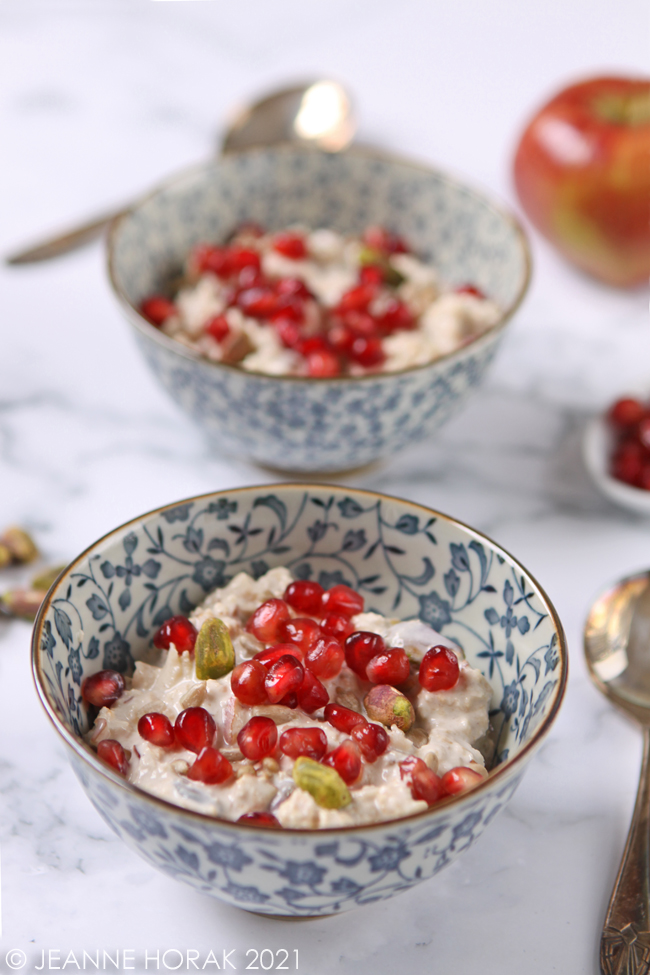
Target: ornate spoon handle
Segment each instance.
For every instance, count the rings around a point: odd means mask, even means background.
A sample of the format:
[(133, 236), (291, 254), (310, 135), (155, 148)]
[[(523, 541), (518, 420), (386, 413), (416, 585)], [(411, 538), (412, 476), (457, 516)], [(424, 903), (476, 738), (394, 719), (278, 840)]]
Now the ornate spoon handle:
[(601, 941), (600, 962), (603, 975), (648, 975), (650, 971), (650, 728), (644, 728), (642, 765), (635, 807), (623, 857), (606, 915)]

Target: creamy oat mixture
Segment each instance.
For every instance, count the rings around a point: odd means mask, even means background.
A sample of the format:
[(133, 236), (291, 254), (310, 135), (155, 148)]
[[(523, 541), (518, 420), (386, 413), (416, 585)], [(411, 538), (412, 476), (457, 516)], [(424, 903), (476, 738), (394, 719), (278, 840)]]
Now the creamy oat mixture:
[(257, 228), (245, 227), (224, 247), (200, 245), (189, 255), (183, 281), (171, 300), (157, 294), (142, 302), (141, 312), (164, 333), (215, 362), (237, 364), (246, 371), (277, 375), (302, 375), (322, 377), (396, 371), (427, 364), (463, 346), (493, 326), (502, 317), (500, 307), (470, 283), (455, 289), (444, 286), (435, 269), (410, 252), (403, 240), (380, 228), (369, 228), (361, 238), (345, 237), (331, 230), (296, 227), (278, 234), (264, 233)]
[[(133, 677), (115, 705), (101, 708), (89, 738), (93, 746), (106, 739), (118, 741), (130, 754), (126, 778), (135, 785), (182, 807), (234, 821), (248, 813), (270, 810), (283, 827), (304, 828), (333, 827), (376, 822), (411, 815), (427, 808), (427, 802), (414, 798), (399, 766), (408, 756), (417, 756), (439, 776), (462, 765), (486, 775), (483, 756), (476, 745), (488, 732), (488, 711), (491, 689), (484, 677), (461, 658), (457, 685), (450, 690), (428, 691), (416, 682), (406, 693), (414, 705), (416, 720), (407, 734), (394, 725), (386, 729), (391, 743), (374, 763), (363, 763), (361, 778), (349, 787), (351, 801), (344, 808), (322, 808), (308, 791), (297, 786), (292, 775), (294, 760), (279, 753), (255, 763), (243, 757), (237, 743), (237, 735), (254, 714), (271, 717), (280, 733), (290, 728), (320, 728), (327, 736), (328, 752), (349, 737), (325, 721), (322, 708), (310, 714), (282, 705), (243, 706), (232, 693), (230, 673), (218, 679), (197, 680), (193, 653), (178, 653), (172, 645), (150, 663), (138, 662)], [(138, 720), (153, 711), (166, 715), (173, 724), (181, 710), (201, 706), (213, 716), (218, 730), (214, 745), (232, 764), (233, 774), (226, 782), (214, 786), (188, 779), (186, 773), (197, 756), (181, 748), (163, 748), (143, 740), (138, 731)], [(224, 588), (214, 591), (190, 617), (198, 630), (210, 618), (219, 618), (229, 630), (237, 664), (252, 659), (265, 645), (244, 628), (253, 611), (267, 600), (282, 597), (293, 578), (285, 568), (274, 568), (256, 581), (242, 572)], [(414, 669), (432, 646), (447, 646), (462, 658), (459, 648), (416, 619), (402, 622), (364, 611), (351, 618), (355, 630), (382, 635), (388, 647), (404, 647)], [(323, 681), (331, 700), (364, 714), (364, 696), (373, 685), (359, 678), (345, 663), (336, 677)]]

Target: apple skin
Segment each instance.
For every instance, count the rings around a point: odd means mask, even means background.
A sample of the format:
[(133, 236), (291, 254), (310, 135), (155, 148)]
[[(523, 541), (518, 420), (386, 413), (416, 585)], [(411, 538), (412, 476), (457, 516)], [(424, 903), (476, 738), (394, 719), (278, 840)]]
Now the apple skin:
[(638, 78), (598, 77), (565, 88), (536, 113), (522, 135), (514, 158), (514, 182), (521, 205), (532, 223), (566, 257), (584, 271), (611, 285), (627, 287), (647, 282), (650, 275), (650, 81)]

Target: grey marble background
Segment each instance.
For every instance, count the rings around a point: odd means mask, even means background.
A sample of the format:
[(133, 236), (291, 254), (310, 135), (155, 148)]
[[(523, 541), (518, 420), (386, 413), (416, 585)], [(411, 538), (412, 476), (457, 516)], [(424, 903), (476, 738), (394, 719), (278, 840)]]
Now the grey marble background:
[[(253, 958), (247, 948), (299, 950), (299, 971), (309, 975), (455, 972), (465, 975), (589, 975), (597, 970), (596, 945), (633, 805), (641, 738), (590, 686), (582, 660), (581, 629), (589, 601), (607, 581), (650, 563), (650, 522), (618, 510), (597, 495), (582, 467), (579, 445), (584, 422), (620, 391), (650, 391), (650, 341), (646, 292), (613, 292), (573, 272), (533, 233), (534, 279), (528, 299), (515, 320), (485, 388), (440, 436), (349, 483), (404, 496), (450, 513), (492, 536), (521, 559), (547, 590), (563, 619), (572, 653), (570, 684), (562, 714), (507, 812), (496, 820), (480, 843), (438, 878), (399, 898), (343, 917), (296, 924), (267, 921), (215, 903), (153, 872), (110, 833), (79, 789), (33, 692), (28, 662), (30, 627), (0, 622), (0, 808), (2, 887), (1, 973), (10, 948), (26, 952), (28, 972), (49, 948), (61, 969), (69, 952), (133, 949), (133, 970), (143, 971), (144, 950), (195, 949), (202, 965), (209, 951), (234, 950), (230, 960), (242, 971)], [(515, 137), (535, 104), (566, 81), (598, 71), (647, 71), (647, 10), (641, 0), (547, 0), (543, 5), (500, 0), (310, 0), (250, 0), (234, 4), (209, 0), (0, 0), (1, 252), (139, 193), (155, 180), (214, 151), (226, 115), (235, 103), (273, 84), (321, 72), (340, 77), (355, 93), (362, 122), (360, 138), (458, 172), (514, 204), (509, 167)], [(66, 561), (106, 531), (146, 509), (193, 493), (273, 480), (266, 472), (208, 454), (199, 436), (154, 384), (108, 291), (101, 247), (97, 245), (56, 262), (0, 271), (0, 522), (29, 526), (50, 562)]]

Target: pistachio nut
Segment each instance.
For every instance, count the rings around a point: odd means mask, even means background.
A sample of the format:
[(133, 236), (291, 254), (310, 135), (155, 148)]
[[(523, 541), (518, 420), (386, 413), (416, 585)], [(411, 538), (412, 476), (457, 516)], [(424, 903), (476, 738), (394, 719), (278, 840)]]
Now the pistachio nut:
[(11, 617), (33, 621), (47, 592), (39, 590), (13, 590), (4, 593), (0, 598), (0, 612)]
[(216, 618), (211, 618), (204, 622), (197, 637), (195, 647), (195, 661), (196, 675), (198, 680), (218, 679), (226, 675), (233, 669), (235, 662), (235, 655), (233, 645), (227, 628), (221, 620)]
[(414, 708), (408, 698), (394, 687), (384, 684), (374, 685), (365, 697), (364, 704), (368, 715), (371, 720), (379, 722), (387, 727), (396, 726), (404, 732), (409, 731), (415, 720)]
[(11, 526), (5, 530), (0, 539), (0, 543), (10, 551), (12, 559), (16, 562), (21, 563), (27, 563), (35, 560), (39, 554), (38, 550), (34, 542), (27, 532), (17, 526)]
[(300, 756), (296, 761), (293, 768), (293, 778), (298, 787), (308, 792), (319, 806), (329, 809), (337, 809), (348, 805), (351, 801), (350, 793), (342, 778), (335, 769), (321, 764), (305, 756)]

